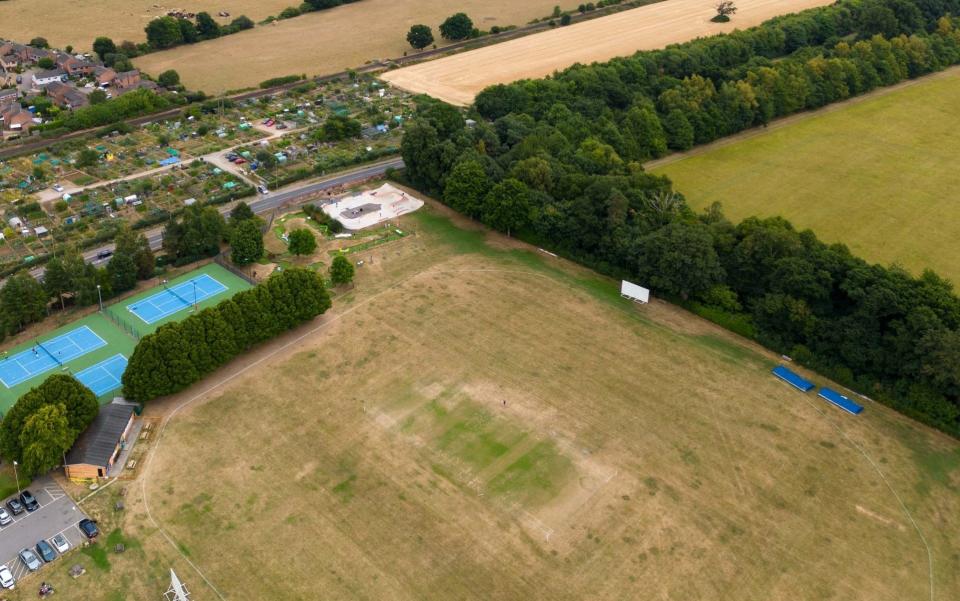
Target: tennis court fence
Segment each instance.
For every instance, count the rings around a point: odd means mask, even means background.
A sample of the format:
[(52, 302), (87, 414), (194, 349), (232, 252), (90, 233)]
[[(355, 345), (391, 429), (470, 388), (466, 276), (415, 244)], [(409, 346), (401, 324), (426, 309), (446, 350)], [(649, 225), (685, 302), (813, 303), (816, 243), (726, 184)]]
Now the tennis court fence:
[(102, 312), (106, 317), (123, 331), (138, 341), (141, 339), (141, 335), (138, 329), (117, 313), (113, 307), (108, 307)]
[(252, 277), (238, 269), (221, 253), (214, 257), (214, 262), (239, 277), (243, 279), (252, 285), (257, 285), (258, 282)]

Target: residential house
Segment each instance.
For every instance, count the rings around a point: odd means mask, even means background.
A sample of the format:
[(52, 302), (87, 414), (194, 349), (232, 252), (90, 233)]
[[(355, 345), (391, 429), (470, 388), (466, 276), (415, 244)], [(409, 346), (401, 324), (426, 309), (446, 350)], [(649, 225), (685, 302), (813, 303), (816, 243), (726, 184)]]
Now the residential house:
[(25, 133), (29, 131), (34, 125), (34, 118), (33, 114), (22, 108), (18, 103), (14, 103), (6, 107), (0, 108), (0, 119), (5, 130), (19, 131)]
[(61, 69), (52, 69), (54, 70), (41, 71), (34, 73), (32, 77), (32, 83), (34, 87), (41, 87), (56, 82), (64, 82), (67, 78), (67, 72)]
[(19, 56), (11, 52), (4, 52), (2, 46), (0, 46), (0, 68), (6, 71), (14, 71), (19, 67), (20, 61)]
[(44, 58), (48, 58), (55, 62), (56, 62), (56, 53), (47, 49), (36, 48), (31, 46), (22, 46), (21, 56), (24, 62), (28, 62), (34, 64)]
[(111, 84), (117, 76), (117, 73), (111, 68), (103, 66), (96, 66), (94, 69), (92, 74), (98, 86), (105, 86)]
[(137, 70), (132, 70), (130, 71), (122, 72), (117, 74), (113, 82), (114, 87), (118, 90), (134, 89), (140, 86), (141, 80), (140, 72)]
[(17, 88), (10, 88), (6, 89), (0, 89), (0, 107), (8, 105), (17, 101), (18, 97), (18, 92)]
[(69, 77), (88, 76), (94, 73), (96, 65), (88, 61), (80, 59), (72, 55), (62, 53), (57, 55), (56, 64), (58, 68), (63, 70), (67, 73)]
[(68, 109), (73, 109), (85, 106), (90, 103), (88, 97), (74, 86), (69, 84), (57, 81), (51, 83), (46, 86), (47, 96), (58, 106)]

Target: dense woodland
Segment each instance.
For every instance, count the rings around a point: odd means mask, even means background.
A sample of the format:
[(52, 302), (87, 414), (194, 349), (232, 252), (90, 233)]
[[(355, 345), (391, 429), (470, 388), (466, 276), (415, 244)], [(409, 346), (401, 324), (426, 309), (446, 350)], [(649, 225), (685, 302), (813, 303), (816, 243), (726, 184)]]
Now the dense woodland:
[(929, 271), (917, 278), (898, 268), (871, 265), (853, 255), (842, 245), (824, 245), (811, 231), (799, 232), (783, 219), (749, 219), (735, 225), (725, 219), (719, 207), (695, 215), (666, 178), (644, 173), (640, 162), (769, 122), (774, 118), (817, 107), (960, 63), (960, 22), (946, 15), (960, 13), (960, 0), (845, 0), (828, 7), (772, 20), (758, 27), (590, 66), (577, 66), (547, 79), (495, 86), (479, 94), (472, 115), (478, 124), (466, 128), (462, 115), (452, 107), (424, 99), (417, 121), (408, 126), (402, 149), (410, 182), (444, 199), (450, 206), (497, 229), (547, 247), (608, 274), (635, 280), (854, 388), (955, 436), (960, 433), (960, 302), (949, 283)]

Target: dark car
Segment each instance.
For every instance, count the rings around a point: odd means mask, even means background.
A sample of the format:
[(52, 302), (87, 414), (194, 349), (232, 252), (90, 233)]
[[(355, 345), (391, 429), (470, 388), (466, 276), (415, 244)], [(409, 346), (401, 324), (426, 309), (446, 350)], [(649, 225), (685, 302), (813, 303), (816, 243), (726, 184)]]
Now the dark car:
[(39, 509), (40, 505), (36, 499), (29, 490), (23, 490), (20, 495), (20, 501), (29, 513)]
[(20, 499), (14, 498), (7, 501), (7, 506), (10, 510), (13, 515), (18, 515), (24, 511), (24, 507), (19, 500)]
[(95, 521), (85, 518), (79, 522), (78, 527), (87, 538), (91, 540), (95, 538), (99, 535), (99, 531)]
[(47, 563), (54, 561), (58, 556), (50, 544), (45, 540), (40, 540), (36, 545), (36, 549), (41, 558)]
[(113, 255), (113, 251), (109, 250), (102, 250), (97, 253), (97, 258), (99, 259), (103, 259), (111, 257)]

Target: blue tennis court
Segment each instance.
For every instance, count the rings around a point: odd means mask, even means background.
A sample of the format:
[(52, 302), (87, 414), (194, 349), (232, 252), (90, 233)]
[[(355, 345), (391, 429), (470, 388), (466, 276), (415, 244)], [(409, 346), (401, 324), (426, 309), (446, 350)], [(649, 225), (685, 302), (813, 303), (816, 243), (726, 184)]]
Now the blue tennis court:
[(207, 274), (203, 274), (198, 277), (182, 282), (174, 286), (166, 288), (143, 300), (127, 305), (127, 309), (147, 324), (151, 324), (228, 290), (227, 286)]
[(121, 379), (127, 365), (127, 359), (121, 353), (88, 368), (78, 373), (75, 377), (83, 384), (93, 391), (95, 395), (99, 397), (121, 387)]
[(36, 344), (32, 347), (17, 354), (0, 360), (0, 380), (8, 389), (108, 344), (86, 325), (64, 334)]

